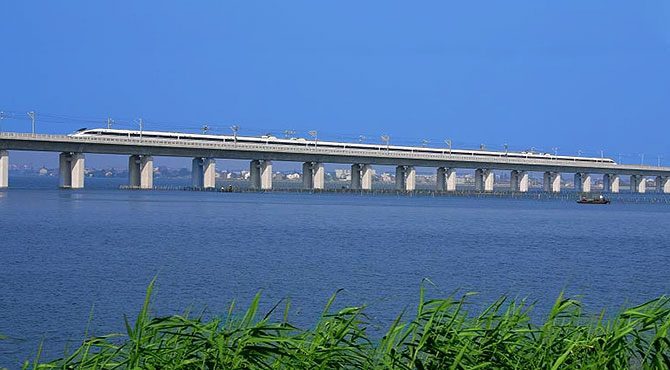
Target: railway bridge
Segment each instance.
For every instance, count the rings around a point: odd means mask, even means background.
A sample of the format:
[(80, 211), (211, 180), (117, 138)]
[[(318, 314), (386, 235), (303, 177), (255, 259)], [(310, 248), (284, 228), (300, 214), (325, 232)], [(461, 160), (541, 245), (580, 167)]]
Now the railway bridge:
[(261, 190), (272, 188), (272, 161), (302, 162), (303, 187), (307, 189), (324, 189), (324, 163), (351, 164), (351, 189), (372, 190), (374, 165), (395, 166), (395, 186), (398, 191), (414, 191), (416, 187), (416, 167), (434, 168), (437, 176), (436, 191), (456, 191), (456, 169), (474, 169), (475, 189), (484, 192), (494, 191), (494, 170), (510, 171), (510, 191), (523, 193), (529, 190), (529, 172), (544, 172), (544, 191), (549, 192), (561, 192), (561, 174), (574, 174), (575, 189), (580, 192), (592, 192), (592, 174), (602, 175), (605, 192), (619, 193), (621, 176), (630, 176), (631, 191), (638, 193), (646, 192), (647, 177), (654, 178), (657, 192), (670, 193), (670, 167), (618, 164), (608, 158), (573, 157), (523, 152), (502, 152), (478, 150), (458, 150), (417, 147), (309, 141), (304, 139), (295, 140), (237, 136), (162, 133), (156, 132), (152, 135), (128, 131), (113, 135), (114, 130), (97, 130), (108, 134), (60, 135), (0, 132), (0, 189), (9, 185), (9, 151), (46, 151), (60, 153), (60, 187), (76, 189), (84, 187), (84, 162), (86, 153), (128, 155), (129, 185), (139, 189), (153, 189), (153, 156), (192, 157), (192, 183), (194, 187), (214, 188), (216, 159), (234, 159), (249, 160), (251, 187)]

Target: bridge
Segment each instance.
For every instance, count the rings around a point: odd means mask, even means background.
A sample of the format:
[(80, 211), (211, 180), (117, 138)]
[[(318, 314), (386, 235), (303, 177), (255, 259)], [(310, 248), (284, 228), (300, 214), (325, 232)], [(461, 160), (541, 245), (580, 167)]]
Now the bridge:
[(485, 156), (474, 151), (466, 155), (445, 150), (427, 153), (420, 147), (402, 151), (392, 151), (382, 145), (370, 148), (347, 148), (344, 142), (341, 147), (320, 147), (315, 140), (314, 145), (291, 146), (273, 142), (249, 143), (242, 140), (228, 141), (196, 141), (173, 138), (121, 137), (34, 134), (4, 132), (0, 134), (0, 188), (7, 188), (9, 181), (9, 150), (59, 152), (60, 187), (76, 189), (84, 187), (84, 167), (85, 153), (129, 155), (129, 186), (140, 189), (153, 189), (153, 156), (192, 157), (192, 184), (197, 188), (215, 188), (215, 162), (216, 158), (249, 160), (251, 187), (261, 190), (272, 188), (272, 161), (302, 162), (304, 189), (324, 189), (324, 163), (351, 164), (351, 189), (372, 190), (373, 165), (396, 166), (395, 186), (398, 191), (414, 191), (416, 187), (416, 167), (435, 168), (437, 176), (436, 191), (456, 191), (456, 169), (474, 169), (475, 190), (486, 192), (493, 191), (494, 177), (493, 170), (510, 170), (510, 191), (523, 193), (529, 190), (529, 172), (543, 172), (545, 192), (561, 192), (561, 174), (569, 173), (574, 174), (575, 191), (587, 193), (592, 191), (592, 174), (603, 174), (604, 191), (619, 193), (621, 176), (630, 176), (631, 191), (644, 194), (648, 177), (654, 178), (657, 191), (670, 194), (670, 167), (622, 164), (596, 160), (589, 162), (577, 160), (573, 157), (551, 156), (546, 158), (528, 157), (511, 157), (504, 152), (488, 152)]

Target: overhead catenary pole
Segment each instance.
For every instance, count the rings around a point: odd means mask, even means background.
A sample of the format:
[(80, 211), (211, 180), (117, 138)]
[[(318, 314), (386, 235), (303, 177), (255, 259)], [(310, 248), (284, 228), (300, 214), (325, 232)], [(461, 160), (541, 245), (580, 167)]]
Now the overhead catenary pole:
[(389, 148), (390, 136), (386, 135), (382, 135), (381, 137), (382, 141), (386, 143), (387, 150), (388, 152)]
[(29, 117), (32, 119), (32, 133), (34, 136), (35, 132), (35, 115), (34, 111), (30, 111), (32, 112), (28, 112)]
[(143, 126), (142, 125), (142, 118), (139, 118), (140, 135), (140, 139), (142, 139)]
[(107, 129), (111, 129), (111, 125), (115, 123), (111, 118), (108, 118), (107, 121)]
[(234, 133), (234, 142), (236, 145), (237, 141), (237, 133), (239, 129), (240, 128), (236, 125), (234, 125), (230, 127), (231, 129)]
[(0, 111), (0, 132), (2, 132), (2, 121), (4, 118), (4, 112), (2, 111)]

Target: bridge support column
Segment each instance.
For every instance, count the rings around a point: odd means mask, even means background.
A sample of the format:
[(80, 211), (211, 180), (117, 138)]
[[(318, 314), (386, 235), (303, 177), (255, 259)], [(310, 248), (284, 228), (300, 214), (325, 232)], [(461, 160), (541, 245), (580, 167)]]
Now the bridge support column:
[(361, 168), (362, 173), (361, 186), (363, 190), (372, 190), (373, 170), (371, 165), (369, 164), (364, 164)]
[(416, 187), (416, 174), (415, 167), (413, 166), (407, 166), (405, 170), (405, 191), (411, 192), (415, 191)]
[(153, 189), (153, 171), (154, 173), (153, 156), (141, 156), (140, 163), (140, 178), (141, 176), (140, 187), (142, 189)]
[(395, 189), (398, 191), (404, 191), (405, 189), (405, 166), (397, 166), (396, 168), (395, 183)]
[(215, 160), (211, 158), (194, 158), (192, 162), (192, 187), (202, 188), (206, 189), (215, 187)]
[(646, 192), (646, 180), (644, 176), (640, 175), (631, 175), (630, 178), (630, 182), (631, 192), (634, 193), (638, 193), (642, 194)]
[(254, 160), (250, 161), (250, 187), (254, 189), (260, 189), (261, 187), (260, 164), (260, 160)]
[(574, 178), (574, 183), (575, 191), (577, 192), (586, 193), (590, 193), (591, 191), (591, 178), (589, 174), (583, 173), (575, 173)]
[(450, 169), (447, 169), (445, 174), (446, 176), (446, 191), (451, 192), (456, 191), (456, 187), (457, 177), (456, 171), (454, 169), (448, 168)]
[(319, 162), (313, 164), (313, 185), (314, 189), (316, 189), (321, 190), (325, 188), (325, 169), (323, 163), (317, 163)]
[(134, 188), (145, 189), (153, 189), (153, 157), (145, 155), (131, 155), (129, 158), (129, 185)]
[(475, 190), (478, 191), (483, 191), (483, 170), (481, 169), (476, 169), (475, 172)]
[(206, 189), (211, 189), (215, 188), (216, 176), (216, 161), (212, 158), (204, 158), (203, 182), (203, 187)]
[(512, 170), (510, 176), (510, 185), (511, 191), (516, 192), (524, 192), (522, 193), (528, 192), (529, 186), (529, 179), (528, 175), (526, 171), (518, 170)]
[(475, 190), (478, 191), (492, 192), (494, 184), (494, 175), (492, 171), (488, 169), (477, 169), (475, 172)]
[(9, 156), (7, 150), (0, 150), (0, 189), (8, 187), (8, 182), (9, 172), (8, 174), (9, 166)]
[(70, 153), (66, 152), (59, 155), (59, 184), (61, 188), (79, 189), (84, 187), (85, 168), (84, 165), (84, 155), (80, 153)]
[(659, 192), (666, 193), (666, 194), (670, 193), (670, 176), (657, 176), (656, 181), (657, 186), (657, 191)]
[(303, 188), (306, 189), (312, 189), (313, 187), (313, 179), (312, 162), (307, 162), (303, 163), (303, 174), (302, 172)]
[(303, 165), (303, 188), (307, 189), (311, 189), (320, 190), (324, 189), (325, 179), (325, 172), (323, 163), (315, 162), (304, 162)]
[(619, 193), (620, 186), (620, 182), (619, 175), (615, 174), (605, 174), (603, 177), (603, 190), (607, 192), (615, 193)]
[(401, 166), (396, 166), (396, 184), (395, 189), (399, 191), (413, 192), (416, 188), (416, 172), (414, 166)]
[(437, 169), (436, 178), (436, 190), (439, 191), (445, 191), (446, 189), (446, 170), (444, 167), (440, 167)]
[(561, 178), (560, 173), (554, 172), (544, 172), (544, 191), (547, 192), (559, 193), (561, 188)]
[(351, 167), (351, 184), (350, 189), (355, 190), (360, 190), (361, 188), (361, 166), (358, 164), (353, 164)]
[(260, 188), (263, 190), (272, 190), (272, 162), (269, 160), (263, 160), (260, 164), (260, 180), (261, 184)]

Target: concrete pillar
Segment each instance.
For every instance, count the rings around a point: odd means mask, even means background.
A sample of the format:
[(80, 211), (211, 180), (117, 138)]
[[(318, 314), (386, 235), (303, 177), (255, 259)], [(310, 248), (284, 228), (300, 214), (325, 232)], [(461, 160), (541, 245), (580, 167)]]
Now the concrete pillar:
[(260, 165), (260, 172), (261, 190), (272, 190), (272, 178), (273, 174), (272, 169), (272, 162), (269, 160), (263, 160)]
[(510, 173), (510, 191), (515, 192), (519, 192), (520, 184), (519, 171), (513, 169)]
[(591, 178), (589, 174), (583, 173), (575, 173), (574, 178), (574, 183), (575, 191), (577, 192), (586, 193), (590, 193), (591, 191)]
[(411, 192), (415, 191), (416, 187), (416, 172), (414, 166), (407, 166), (406, 170), (405, 171), (405, 191)]
[(556, 193), (560, 193), (561, 187), (561, 177), (560, 173), (552, 173), (552, 192)]
[(494, 177), (495, 179), (494, 173), (490, 170), (486, 169), (483, 173), (484, 185), (484, 191), (487, 192), (493, 192), (494, 188)]
[(259, 160), (253, 160), (251, 161), (250, 162), (250, 187), (254, 189), (261, 189), (260, 162)]
[(630, 178), (630, 182), (631, 192), (634, 193), (638, 193), (642, 194), (646, 192), (646, 180), (644, 176), (640, 175), (631, 175)]
[(353, 190), (357, 190), (361, 189), (361, 166), (358, 164), (353, 164), (351, 167), (351, 184), (350, 188)]
[(129, 158), (129, 165), (128, 169), (129, 177), (129, 186), (135, 188), (139, 188), (141, 183), (140, 174), (140, 155), (131, 155)]
[(670, 177), (668, 176), (657, 176), (656, 179), (656, 188), (657, 192), (667, 193), (666, 194), (670, 193)]
[(442, 167), (437, 168), (436, 179), (436, 190), (439, 191), (445, 191), (446, 189), (446, 169)]
[(544, 172), (543, 179), (543, 188), (544, 192), (551, 192), (551, 183), (552, 177), (551, 172), (547, 172)]
[(525, 193), (529, 191), (529, 176), (527, 172), (525, 171), (518, 171), (519, 175), (519, 192)]
[(484, 189), (484, 170), (478, 168), (475, 172), (475, 190), (478, 191), (483, 191)]
[(215, 159), (211, 158), (205, 158), (203, 166), (203, 188), (207, 189), (211, 189), (215, 188), (216, 184), (216, 163)]
[(528, 175), (526, 171), (518, 170), (512, 170), (510, 176), (510, 187), (511, 191), (516, 192), (528, 192), (529, 186), (529, 179)]
[(544, 173), (544, 177), (543, 181), (544, 181), (543, 187), (545, 192), (559, 193), (561, 188), (561, 177), (560, 173), (548, 171)]
[(641, 194), (646, 192), (646, 179), (644, 176), (640, 175), (632, 175), (631, 178), (631, 189), (633, 193), (639, 193)]
[(397, 166), (396, 168), (395, 183), (395, 189), (399, 191), (404, 191), (405, 189), (405, 166)]
[(447, 169), (446, 174), (446, 191), (456, 191), (456, 187), (457, 177), (456, 171), (453, 169)]
[(140, 189), (153, 189), (153, 172), (154, 168), (153, 161), (153, 156), (141, 155), (139, 166), (140, 165), (139, 172), (140, 170)]
[(372, 190), (373, 170), (371, 165), (370, 164), (366, 164), (362, 166), (362, 178), (361, 185), (363, 190)]
[(197, 188), (201, 188), (204, 186), (203, 165), (203, 159), (198, 157), (192, 160), (192, 186)]
[(306, 162), (304, 163), (303, 164), (303, 171), (302, 175), (303, 183), (303, 188), (306, 189), (312, 189), (313, 187), (313, 175), (312, 162)]
[(81, 153), (73, 153), (71, 157), (71, 189), (79, 189), (84, 188), (85, 170), (85, 156)]
[(8, 175), (9, 165), (9, 156), (7, 150), (0, 150), (0, 188), (8, 188), (8, 181), (9, 173)]
[(325, 188), (325, 171), (323, 163), (319, 163), (317, 162), (313, 164), (313, 188), (321, 190)]
[(603, 189), (605, 192), (618, 193), (619, 193), (620, 182), (619, 175), (615, 174), (605, 174), (603, 177)]
[(71, 188), (72, 179), (71, 177), (72, 175), (70, 157), (70, 153), (61, 153), (59, 156), (59, 188)]
[(70, 153), (66, 152), (59, 155), (59, 184), (61, 188), (79, 189), (84, 187), (85, 168), (84, 163), (84, 155), (80, 153)]
[(488, 169), (477, 169), (475, 172), (475, 191), (481, 191), (492, 192), (494, 183), (494, 175), (492, 171)]

